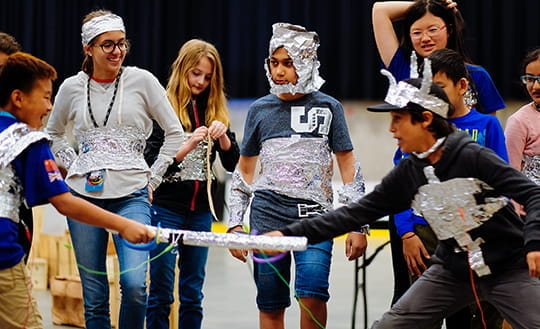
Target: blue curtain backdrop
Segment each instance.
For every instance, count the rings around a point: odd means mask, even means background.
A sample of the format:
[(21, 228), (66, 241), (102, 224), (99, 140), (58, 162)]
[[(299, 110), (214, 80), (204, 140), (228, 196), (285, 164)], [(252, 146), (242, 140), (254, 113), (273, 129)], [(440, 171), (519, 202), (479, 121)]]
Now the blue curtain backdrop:
[[(85, 14), (94, 9), (108, 9), (124, 17), (128, 36), (133, 46), (126, 60), (126, 65), (134, 65), (151, 70), (165, 86), (171, 64), (183, 42), (195, 37), (204, 39), (215, 44), (221, 54), (224, 65), (228, 97), (260, 97), (269, 91), (262, 64), (265, 57), (273, 23), (281, 21), (302, 25), (319, 33), (321, 41), (319, 52), (321, 63), (321, 74), (327, 81), (322, 90), (340, 99), (380, 99), (384, 96), (387, 84), (378, 72), (379, 60), (372, 35), (371, 8), (374, 1), (364, 0), (141, 0), (33, 0), (0, 0), (0, 30), (16, 37), (26, 51), (46, 60), (57, 68), (59, 75), (56, 85), (79, 70), (82, 59), (80, 36), (81, 21)], [(504, 98), (525, 98), (525, 94), (518, 82), (519, 64), (526, 51), (540, 45), (540, 30), (538, 26), (539, 0), (462, 0), (457, 2), (467, 23), (466, 44), (468, 52), (474, 62), (485, 67), (492, 75)]]

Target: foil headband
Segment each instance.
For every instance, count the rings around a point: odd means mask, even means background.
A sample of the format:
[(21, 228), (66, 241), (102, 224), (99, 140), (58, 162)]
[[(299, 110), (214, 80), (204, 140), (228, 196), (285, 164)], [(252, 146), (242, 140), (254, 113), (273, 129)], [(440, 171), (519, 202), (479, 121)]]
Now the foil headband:
[(267, 77), (270, 84), (270, 92), (273, 94), (289, 93), (294, 94), (298, 93), (305, 94), (318, 91), (325, 81), (319, 75), (319, 71), (320, 63), (317, 56), (317, 49), (319, 46), (319, 39), (317, 33), (307, 31), (304, 27), (285, 23), (277, 23), (273, 25), (273, 34), (269, 46), (269, 59), (278, 48), (282, 47), (286, 49), (293, 62), (298, 78), (298, 82), (294, 85), (290, 83), (283, 85), (274, 83), (267, 63), (264, 65)]
[[(410, 102), (417, 104), (424, 108), (433, 112), (446, 119), (448, 116), (449, 107), (448, 103), (433, 95), (429, 94), (430, 89), (432, 82), (432, 73), (430, 60), (426, 58), (424, 61), (424, 66), (422, 82), (420, 89), (404, 81), (396, 82), (396, 80), (388, 70), (382, 69), (381, 73), (387, 77), (389, 81), (389, 86), (387, 94), (385, 98), (385, 102), (398, 107), (403, 108)], [(418, 78), (416, 54), (413, 50), (411, 57), (411, 70), (410, 74), (411, 78)]]
[(82, 46), (87, 45), (97, 36), (105, 32), (114, 31), (121, 31), (125, 33), (125, 29), (123, 21), (121, 17), (117, 15), (111, 13), (93, 18), (89, 21), (83, 24), (82, 29), (81, 35), (82, 41)]

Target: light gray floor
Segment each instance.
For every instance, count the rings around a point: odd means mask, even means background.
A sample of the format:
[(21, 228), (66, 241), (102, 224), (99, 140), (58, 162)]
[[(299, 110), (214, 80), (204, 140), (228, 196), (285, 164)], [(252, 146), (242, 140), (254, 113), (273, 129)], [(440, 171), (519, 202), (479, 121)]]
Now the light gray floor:
[[(225, 328), (244, 329), (256, 329), (258, 325), (258, 315), (255, 303), (255, 289), (248, 265), (242, 263), (231, 257), (226, 249), (212, 248), (210, 252), (207, 268), (207, 278), (205, 284), (204, 316), (203, 329), (221, 329)], [(354, 280), (355, 264), (347, 260), (344, 255), (344, 239), (340, 238), (335, 241), (330, 287), (331, 297), (328, 306), (328, 321), (327, 328), (351, 328), (352, 307), (354, 292)], [(389, 246), (387, 245), (368, 268), (367, 273), (368, 308), (368, 323), (370, 324), (384, 312), (388, 307), (393, 287), (390, 260)], [(44, 319), (44, 328), (49, 329), (73, 328), (73, 327), (53, 325), (51, 321), (51, 298), (48, 291), (34, 291)], [(288, 310), (286, 320), (287, 328), (298, 328), (299, 305), (295, 301)], [(385, 233), (379, 233), (369, 238), (368, 256), (372, 253), (375, 248), (387, 240)], [(356, 329), (362, 329), (363, 324), (362, 296), (360, 292), (356, 318)]]

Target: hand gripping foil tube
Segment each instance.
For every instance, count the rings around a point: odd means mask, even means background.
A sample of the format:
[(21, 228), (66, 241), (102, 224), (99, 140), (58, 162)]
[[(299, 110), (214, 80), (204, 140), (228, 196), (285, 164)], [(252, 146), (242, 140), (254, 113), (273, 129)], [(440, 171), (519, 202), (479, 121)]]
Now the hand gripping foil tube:
[(242, 225), (243, 221), (243, 217), (249, 205), (252, 192), (251, 186), (244, 180), (240, 172), (237, 167), (232, 175), (231, 189), (229, 199), (229, 220), (228, 227), (231, 228), (235, 226)]
[(252, 235), (237, 233), (222, 233), (184, 230), (147, 226), (156, 236), (154, 240), (147, 244), (133, 244), (122, 239), (125, 244), (133, 249), (144, 250), (149, 250), (153, 249), (160, 243), (167, 243), (176, 245), (181, 244), (194, 246), (215, 247), (220, 247), (232, 249), (259, 250), (282, 250), (299, 251), (306, 250), (307, 246), (307, 238), (291, 236), (287, 237), (282, 237), (259, 235)]

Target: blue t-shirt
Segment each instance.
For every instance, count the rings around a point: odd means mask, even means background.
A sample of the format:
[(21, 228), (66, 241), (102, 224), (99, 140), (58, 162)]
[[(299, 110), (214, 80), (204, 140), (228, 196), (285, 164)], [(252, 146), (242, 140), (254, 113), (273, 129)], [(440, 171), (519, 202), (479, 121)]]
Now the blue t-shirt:
[[(482, 67), (470, 64), (466, 64), (467, 69), (474, 83), (474, 86), (477, 93), (478, 101), (482, 113), (491, 113), (506, 107), (505, 103), (493, 82), (488, 72)], [(405, 56), (401, 47), (399, 47), (395, 54), (387, 69), (391, 72), (397, 81), (404, 80), (410, 78), (410, 64), (408, 60)]]
[[(508, 162), (508, 156), (505, 141), (504, 131), (497, 118), (492, 115), (480, 113), (473, 109), (469, 113), (461, 117), (446, 119), (455, 125), (458, 130), (465, 131), (474, 141), (483, 146), (492, 149), (499, 157)], [(407, 232), (414, 232), (414, 224), (421, 224), (426, 225), (428, 224), (423, 217), (413, 215), (412, 210), (408, 210), (394, 215), (397, 231), (400, 236)], [(404, 154), (399, 149), (396, 152), (396, 157), (402, 158)]]
[[(12, 163), (16, 175), (19, 179), (23, 190), (23, 196), (28, 206), (30, 207), (47, 203), (50, 197), (69, 191), (54, 161), (54, 157), (46, 140), (42, 140), (32, 144), (17, 157)], [(19, 263), (24, 255), (24, 251), (18, 242), (18, 226), (14, 221), (8, 218), (0, 217), (0, 269), (10, 268)], [(4, 130), (12, 124), (17, 122), (16, 118), (6, 115), (0, 115), (0, 131)]]
[[(258, 99), (250, 106), (244, 127), (244, 133), (240, 153), (244, 156), (258, 156), (263, 142), (268, 139), (298, 135), (304, 138), (328, 136), (330, 149), (334, 152), (347, 151), (353, 149), (346, 122), (342, 105), (336, 99), (321, 92), (317, 91), (292, 101), (285, 101), (272, 94)], [(312, 119), (317, 120), (317, 124), (311, 132), (298, 132), (297, 128)], [(293, 108), (303, 114), (299, 116), (292, 116)]]

